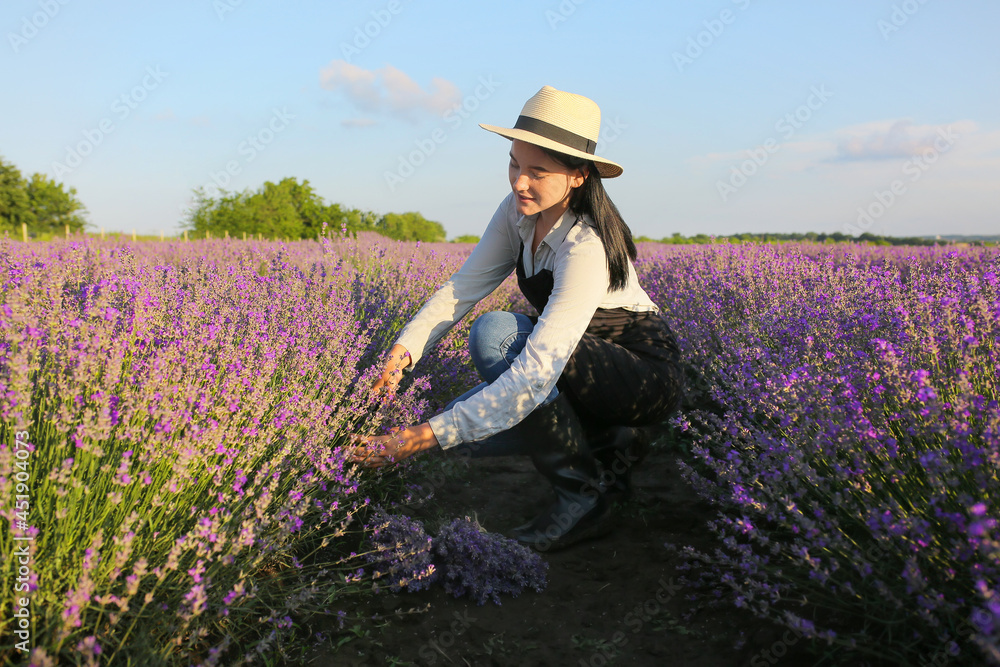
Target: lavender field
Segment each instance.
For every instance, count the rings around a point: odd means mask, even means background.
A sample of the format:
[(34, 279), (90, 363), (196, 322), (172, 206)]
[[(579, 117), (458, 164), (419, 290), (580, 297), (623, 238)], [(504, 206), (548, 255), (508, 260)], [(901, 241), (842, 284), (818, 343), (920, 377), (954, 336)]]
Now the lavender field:
[[(299, 620), (318, 613), (335, 617), (352, 600), (372, 595), (378, 574), (366, 552), (374, 508), (408, 494), (407, 465), (378, 473), (350, 465), (342, 448), (349, 433), (374, 433), (427, 418), (476, 380), (463, 343), (474, 315), (486, 310), (528, 308), (509, 281), (450, 333), (391, 404), (368, 393), (382, 354), (424, 299), (462, 263), (470, 245), (408, 244), (365, 235), (360, 238), (286, 243), (228, 241), (124, 243), (86, 239), (29, 244), (0, 240), (0, 504), (2, 508), (3, 664), (20, 664), (29, 645), (33, 664), (264, 664), (296, 635)], [(672, 545), (686, 560), (684, 577), (738, 613), (772, 620), (825, 647), (836, 647), (843, 663), (1000, 665), (1000, 353), (1000, 249), (799, 244), (674, 246), (641, 243), (637, 268), (646, 291), (663, 309), (683, 348), (690, 392), (672, 423), (690, 490), (716, 507), (714, 551)]]

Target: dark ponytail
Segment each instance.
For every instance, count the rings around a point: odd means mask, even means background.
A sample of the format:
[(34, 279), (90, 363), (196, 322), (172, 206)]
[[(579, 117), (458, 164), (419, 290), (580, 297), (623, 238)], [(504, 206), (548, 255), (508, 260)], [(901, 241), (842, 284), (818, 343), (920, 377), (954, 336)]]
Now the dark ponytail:
[(597, 169), (592, 161), (558, 152), (544, 147), (539, 147), (557, 162), (570, 169), (581, 169), (589, 164), (589, 175), (581, 186), (574, 189), (569, 202), (569, 209), (578, 215), (586, 213), (593, 221), (606, 252), (610, 291), (623, 290), (629, 281), (628, 259), (636, 261), (637, 253), (631, 231), (622, 218), (616, 206), (606, 192)]

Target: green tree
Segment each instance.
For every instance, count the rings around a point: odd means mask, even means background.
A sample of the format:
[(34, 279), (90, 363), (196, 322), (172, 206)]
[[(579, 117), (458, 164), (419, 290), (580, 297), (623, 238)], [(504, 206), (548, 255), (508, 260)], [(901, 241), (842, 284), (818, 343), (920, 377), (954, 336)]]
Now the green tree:
[(276, 183), (266, 182), (256, 191), (229, 192), (223, 191), (215, 198), (199, 188), (194, 191), (195, 204), (187, 213), (184, 227), (194, 232), (194, 236), (204, 236), (207, 231), (216, 237), (227, 233), (234, 236), (244, 233), (271, 237), (318, 238), (323, 232), (323, 223), (327, 223), (327, 233), (340, 234), (342, 230), (355, 231), (375, 229), (375, 215), (354, 209), (345, 210), (338, 204), (326, 204), (305, 179), (300, 184), (296, 178), (287, 177)]
[(194, 204), (186, 214), (183, 227), (194, 232), (195, 238), (209, 233), (217, 237), (227, 233), (235, 237), (245, 232), (249, 235), (261, 234), (268, 237), (317, 238), (323, 233), (323, 223), (327, 224), (326, 233), (336, 235), (346, 232), (373, 231), (395, 239), (414, 241), (445, 241), (445, 229), (439, 223), (427, 220), (421, 214), (414, 212), (400, 214), (390, 213), (380, 216), (372, 212), (344, 208), (339, 204), (327, 204), (313, 189), (307, 179), (301, 182), (289, 177), (277, 183), (266, 182), (256, 191), (229, 192), (221, 191), (215, 198), (199, 188), (194, 191)]
[(376, 223), (376, 230), (384, 235), (398, 240), (432, 242), (440, 242), (446, 239), (445, 228), (439, 223), (427, 220), (419, 212), (408, 212), (403, 214), (389, 213), (381, 216)]
[(76, 189), (71, 187), (67, 192), (62, 185), (42, 174), (36, 172), (27, 183), (26, 191), (31, 210), (35, 218), (34, 226), (37, 233), (49, 233), (54, 234), (63, 233), (68, 224), (71, 233), (84, 231), (87, 224), (80, 214), (86, 210), (76, 198)]
[(0, 157), (0, 224), (5, 228), (19, 228), (22, 223), (34, 224), (34, 217), (31, 213), (27, 192), (26, 183), (20, 172), (14, 165), (6, 163)]
[(83, 231), (88, 224), (81, 215), (86, 209), (76, 198), (76, 188), (64, 189), (63, 185), (42, 174), (36, 173), (26, 180), (17, 168), (0, 158), (0, 228), (18, 234), (22, 224), (26, 224), (31, 235), (63, 233), (67, 224), (72, 232)]
[(467, 234), (465, 235), (461, 235), (451, 240), (451, 242), (456, 243), (477, 243), (481, 240), (479, 236)]
[(340, 225), (348, 231), (355, 234), (360, 231), (377, 231), (376, 224), (379, 218), (378, 214), (368, 211), (361, 211), (357, 209), (351, 209), (344, 212), (345, 218)]
[(204, 236), (208, 231), (220, 235), (227, 231), (232, 232), (237, 231), (251, 233), (256, 233), (250, 222), (249, 208), (247, 202), (249, 194), (236, 192), (230, 193), (222, 192), (218, 198), (209, 197), (202, 187), (194, 190), (195, 203), (187, 213), (187, 218), (183, 226), (194, 232), (195, 236)]

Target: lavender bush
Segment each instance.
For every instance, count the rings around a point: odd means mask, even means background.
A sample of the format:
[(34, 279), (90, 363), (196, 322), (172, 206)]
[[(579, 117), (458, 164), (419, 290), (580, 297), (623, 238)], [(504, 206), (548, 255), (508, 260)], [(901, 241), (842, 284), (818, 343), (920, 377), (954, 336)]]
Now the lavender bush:
[[(368, 392), (386, 342), (437, 284), (461, 262), (464, 254), (389, 242), (384, 249), (369, 239), (280, 244), (225, 241), (121, 244), (91, 240), (37, 244), (0, 241), (0, 549), (8, 556), (23, 543), (31, 549), (27, 592), (15, 592), (19, 561), (6, 557), (0, 569), (4, 609), (26, 593), (31, 599), (33, 661), (38, 664), (93, 663), (233, 664), (258, 661), (291, 633), (292, 615), (324, 610), (334, 599), (371, 590), (358, 572), (365, 561), (345, 547), (358, 510), (367, 504), (365, 489), (380, 477), (347, 464), (342, 445), (350, 432), (373, 433), (423, 418), (428, 409), (426, 380), (416, 379), (390, 404), (374, 400)], [(21, 661), (12, 614), (3, 615), (0, 657), (6, 663)], [(453, 365), (455, 375), (475, 372)]]
[[(469, 246), (398, 243), (363, 235), (289, 244), (213, 241), (127, 244), (92, 240), (26, 244), (0, 240), (0, 547), (6, 555), (27, 543), (35, 664), (234, 664), (260, 662), (291, 635), (294, 617), (324, 610), (349, 595), (367, 595), (380, 580), (415, 588), (435, 576), (454, 593), (485, 599), (544, 583), (544, 563), (528, 561), (465, 519), (443, 528), (429, 552), (417, 525), (362, 525), (357, 517), (391, 475), (349, 466), (341, 447), (350, 432), (372, 433), (421, 420), (476, 382), (464, 344), (469, 324), (485, 309), (528, 310), (511, 281), (497, 290), (408, 375), (396, 402), (374, 401), (368, 391), (380, 356), (412, 313), (463, 261)], [(735, 604), (829, 644), (851, 665), (862, 655), (910, 665), (928, 657), (961, 664), (1000, 664), (1000, 540), (998, 536), (1000, 260), (996, 249), (890, 248), (790, 244), (782, 245), (643, 246), (638, 267), (644, 286), (663, 307), (683, 347), (694, 395), (674, 422), (694, 443), (685, 474), (696, 491), (719, 506), (717, 551), (688, 552), (700, 575), (728, 589)], [(371, 569), (370, 554), (350, 553), (362, 538), (373, 536), (400, 560), (412, 555), (411, 570)], [(18, 598), (18, 559), (5, 558), (0, 568), (5, 610)], [(0, 619), (0, 661), (21, 661), (10, 613)]]
[(995, 249), (877, 248), (790, 244), (646, 248), (640, 274), (673, 321), (701, 392), (701, 405), (691, 404), (674, 421), (694, 439), (694, 460), (684, 464), (692, 487), (723, 510), (711, 525), (721, 544), (712, 554), (686, 549), (704, 577), (731, 590), (735, 604), (839, 648), (850, 665), (860, 654), (908, 665), (930, 656), (959, 657), (959, 664), (998, 664), (1000, 555), (995, 518), (1000, 514), (1000, 412), (997, 391), (1000, 368), (1000, 253)]

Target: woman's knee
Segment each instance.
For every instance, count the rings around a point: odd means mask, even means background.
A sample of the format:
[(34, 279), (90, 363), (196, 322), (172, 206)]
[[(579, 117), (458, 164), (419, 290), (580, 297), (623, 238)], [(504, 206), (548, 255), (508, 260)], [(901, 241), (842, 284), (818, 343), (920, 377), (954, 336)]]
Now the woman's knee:
[(481, 345), (487, 344), (502, 331), (509, 330), (512, 324), (512, 313), (501, 311), (489, 311), (479, 316), (473, 323), (470, 329), (469, 335), (470, 345), (474, 343)]
[(510, 365), (511, 359), (519, 354), (527, 337), (533, 327), (531, 320), (525, 315), (503, 311), (490, 311), (477, 318), (470, 329), (469, 336), (469, 350), (474, 364), (484, 381), (491, 382)]

